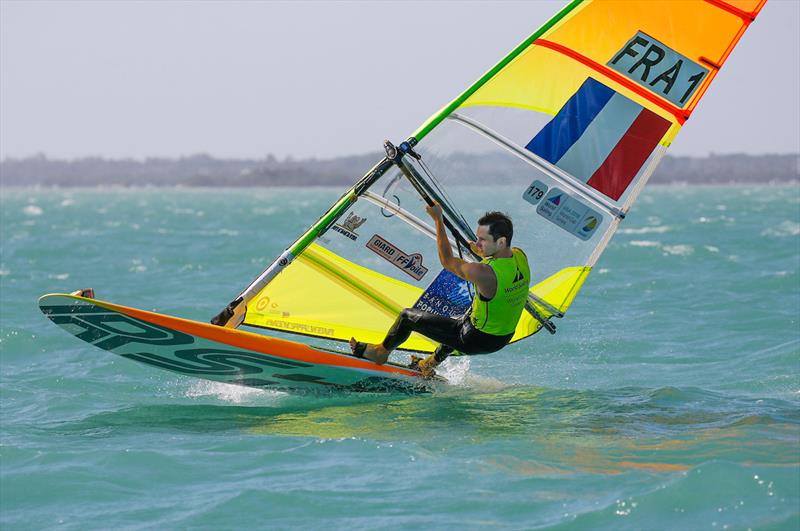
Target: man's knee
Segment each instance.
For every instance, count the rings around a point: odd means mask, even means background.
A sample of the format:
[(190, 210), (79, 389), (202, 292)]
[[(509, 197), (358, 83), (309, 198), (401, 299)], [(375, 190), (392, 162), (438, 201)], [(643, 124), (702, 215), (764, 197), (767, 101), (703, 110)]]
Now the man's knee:
[(400, 312), (400, 317), (404, 320), (416, 323), (418, 322), (423, 313), (421, 310), (413, 308), (406, 308)]

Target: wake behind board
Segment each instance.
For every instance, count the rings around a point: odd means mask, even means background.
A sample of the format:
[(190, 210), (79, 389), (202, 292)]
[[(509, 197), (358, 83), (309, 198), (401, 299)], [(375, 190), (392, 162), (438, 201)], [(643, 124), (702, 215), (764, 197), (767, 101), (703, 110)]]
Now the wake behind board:
[(250, 387), (295, 392), (326, 391), (424, 393), (432, 391), (435, 382), (445, 382), (442, 378), (424, 379), (419, 372), (402, 365), (388, 363), (383, 366), (342, 353), (312, 347), (305, 344), (122, 306), (99, 300), (64, 294), (48, 294), (39, 299), (40, 310), (52, 321), (81, 340), (129, 359), (188, 376)]

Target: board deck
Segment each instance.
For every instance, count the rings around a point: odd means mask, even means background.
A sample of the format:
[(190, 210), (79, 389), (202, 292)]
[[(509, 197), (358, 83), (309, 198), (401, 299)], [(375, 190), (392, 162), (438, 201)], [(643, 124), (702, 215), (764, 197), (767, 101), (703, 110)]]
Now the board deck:
[(356, 358), (346, 353), (313, 347), (306, 344), (146, 311), (73, 295), (51, 294), (39, 298), (40, 310), (52, 321), (76, 337), (95, 346), (135, 361), (193, 377), (250, 387), (296, 392), (334, 391), (424, 393), (432, 391), (437, 383), (445, 383), (443, 378), (424, 379), (420, 372), (398, 364), (378, 365), (370, 361)]

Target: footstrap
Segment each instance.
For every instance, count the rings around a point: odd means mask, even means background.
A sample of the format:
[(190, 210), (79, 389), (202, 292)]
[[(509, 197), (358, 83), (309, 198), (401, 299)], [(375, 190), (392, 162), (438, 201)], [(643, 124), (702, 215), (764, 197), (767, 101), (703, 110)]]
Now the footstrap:
[(352, 350), (352, 355), (357, 358), (364, 359), (365, 355), (365, 351), (367, 346), (367, 344), (363, 342), (356, 342), (355, 346)]

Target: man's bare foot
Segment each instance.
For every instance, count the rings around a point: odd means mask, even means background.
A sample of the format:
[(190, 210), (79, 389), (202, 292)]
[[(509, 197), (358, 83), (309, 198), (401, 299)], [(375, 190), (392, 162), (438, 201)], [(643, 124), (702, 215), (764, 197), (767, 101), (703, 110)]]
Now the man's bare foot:
[(440, 364), (436, 360), (433, 354), (424, 359), (411, 355), (409, 366), (421, 372), (424, 378), (430, 378), (436, 375), (435, 368)]
[(382, 344), (371, 344), (359, 342), (354, 338), (352, 336), (349, 343), (354, 356), (365, 358), (378, 364), (383, 364), (388, 360), (389, 352), (384, 348)]

